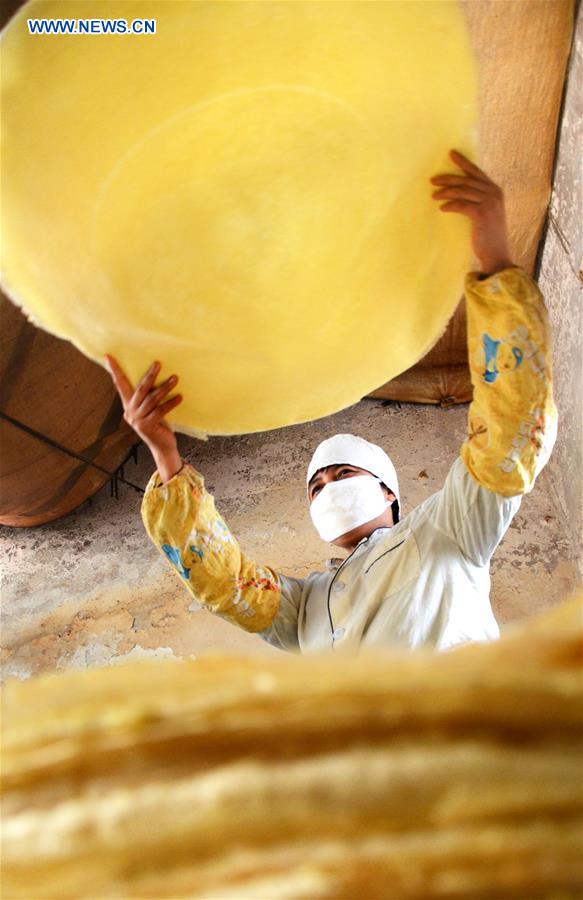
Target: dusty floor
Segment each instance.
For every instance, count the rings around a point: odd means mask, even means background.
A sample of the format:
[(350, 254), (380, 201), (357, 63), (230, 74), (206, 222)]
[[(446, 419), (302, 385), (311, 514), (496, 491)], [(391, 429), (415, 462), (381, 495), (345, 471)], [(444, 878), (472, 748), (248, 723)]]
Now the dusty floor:
[[(98, 665), (142, 655), (186, 656), (215, 650), (248, 653), (278, 653), (258, 639), (203, 611), (189, 609), (192, 598), (169, 564), (147, 537), (140, 516), (141, 494), (121, 484), (118, 499), (111, 497), (108, 484), (72, 514), (52, 524), (29, 529), (0, 528), (0, 551), (3, 557), (2, 614), (2, 675), (23, 677), (49, 670)], [(215, 494), (217, 507), (249, 556), (297, 577), (324, 566), (326, 557), (343, 554), (320, 540), (311, 523), (305, 498), (305, 470), (316, 443), (336, 432), (353, 432), (382, 445), (391, 455), (399, 473), (404, 513), (440, 488), (464, 438), (467, 407), (444, 409), (428, 406), (389, 404), (369, 398), (342, 412), (319, 421), (256, 435), (211, 439), (205, 443), (179, 435), (179, 451), (205, 475), (207, 487)], [(520, 511), (492, 560), (492, 602), (500, 625), (525, 617), (564, 598), (579, 583), (577, 566), (543, 471), (534, 492), (525, 497)], [(148, 450), (140, 444), (137, 463), (127, 462), (124, 477), (144, 488), (155, 467)]]

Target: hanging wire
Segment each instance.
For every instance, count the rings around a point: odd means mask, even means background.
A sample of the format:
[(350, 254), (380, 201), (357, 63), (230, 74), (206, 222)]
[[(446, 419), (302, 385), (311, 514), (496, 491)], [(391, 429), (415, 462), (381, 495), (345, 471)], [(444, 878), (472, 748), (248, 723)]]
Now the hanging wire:
[[(86, 459), (81, 455), (7, 414), (0, 410), (0, 418), (67, 455), (108, 475), (110, 479), (110, 496), (119, 499), (118, 487), (119, 481), (142, 494), (146, 494), (144, 489), (125, 478), (124, 473), (124, 466), (127, 459), (113, 472), (94, 462)], [(130, 454), (136, 464), (138, 460), (137, 453), (138, 443), (131, 448)]]

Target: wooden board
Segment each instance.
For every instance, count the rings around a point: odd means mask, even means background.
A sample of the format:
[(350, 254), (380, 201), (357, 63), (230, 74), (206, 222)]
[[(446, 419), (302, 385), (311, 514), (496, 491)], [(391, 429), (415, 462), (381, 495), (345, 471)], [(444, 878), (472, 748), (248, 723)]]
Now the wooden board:
[(0, 447), (0, 524), (15, 526), (43, 525), (68, 513), (101, 488), (125, 459), (131, 447), (138, 442), (137, 434), (123, 421), (121, 403), (108, 374), (101, 368), (85, 357), (71, 344), (34, 327), (12, 303), (0, 294)]

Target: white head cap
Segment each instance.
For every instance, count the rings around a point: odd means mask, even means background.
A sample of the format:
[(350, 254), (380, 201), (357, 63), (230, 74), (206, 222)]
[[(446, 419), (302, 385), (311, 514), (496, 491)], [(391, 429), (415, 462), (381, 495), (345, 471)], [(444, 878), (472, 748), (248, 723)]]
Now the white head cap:
[(325, 467), (344, 463), (353, 465), (366, 470), (377, 476), (396, 497), (400, 504), (400, 496), (397, 476), (395, 468), (391, 460), (382, 448), (360, 437), (350, 434), (338, 434), (321, 442), (316, 449), (308, 467), (306, 482), (308, 485), (315, 472)]

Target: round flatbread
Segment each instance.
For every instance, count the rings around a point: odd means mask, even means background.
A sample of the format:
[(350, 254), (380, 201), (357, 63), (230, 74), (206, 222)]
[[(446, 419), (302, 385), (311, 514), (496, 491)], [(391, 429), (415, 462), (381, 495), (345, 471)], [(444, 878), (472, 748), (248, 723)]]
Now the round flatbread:
[[(253, 432), (309, 420), (341, 410), (415, 363), (441, 335), (461, 295), (471, 255), (467, 217), (440, 213), (429, 177), (455, 168), (447, 155), (452, 147), (472, 157), (476, 146), (476, 79), (463, 15), (455, 2), (116, 2), (27, 2), (3, 32), (3, 286), (36, 325), (70, 341), (102, 366), (105, 352), (115, 356), (135, 383), (154, 358), (163, 362), (161, 378), (177, 372), (184, 401), (168, 418), (176, 430), (198, 435)], [(64, 19), (79, 31), (79, 21), (109, 22), (113, 16), (141, 33), (30, 34), (27, 19)], [(154, 20), (154, 34), (143, 23)]]

